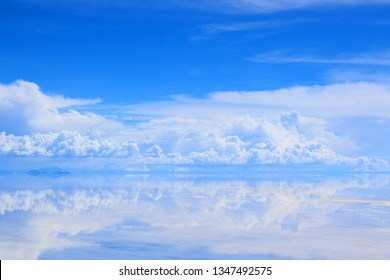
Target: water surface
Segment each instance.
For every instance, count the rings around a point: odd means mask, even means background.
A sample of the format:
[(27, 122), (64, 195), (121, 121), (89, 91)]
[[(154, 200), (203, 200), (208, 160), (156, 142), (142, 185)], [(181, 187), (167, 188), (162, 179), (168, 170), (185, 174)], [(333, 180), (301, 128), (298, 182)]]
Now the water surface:
[(359, 174), (338, 176), (295, 176), (237, 175), (215, 176), (196, 174), (157, 175), (138, 173), (118, 174), (77, 174), (50, 170), (46, 172), (11, 173), (3, 172), (0, 176), (0, 259), (390, 259), (390, 175)]

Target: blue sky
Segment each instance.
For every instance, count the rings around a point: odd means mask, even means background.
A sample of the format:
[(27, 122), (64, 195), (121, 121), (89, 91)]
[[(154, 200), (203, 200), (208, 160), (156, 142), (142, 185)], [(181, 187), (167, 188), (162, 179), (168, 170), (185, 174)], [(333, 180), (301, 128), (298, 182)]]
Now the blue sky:
[[(322, 0), (280, 1), (244, 0), (198, 1), (176, 0), (163, 1), (49, 0), (5, 0), (0, 2), (0, 85), (1, 151), (3, 155), (43, 156), (131, 156), (164, 159), (163, 162), (222, 162), (227, 163), (268, 162), (307, 162), (356, 163), (361, 157), (390, 158), (390, 149), (384, 144), (390, 136), (389, 106), (390, 26), (390, 1)], [(74, 143), (63, 151), (58, 147)]]
[[(374, 79), (379, 72), (387, 76), (390, 62), (389, 42), (389, 21), (390, 5), (342, 5), (343, 1), (338, 4), (329, 5), (316, 1), (318, 5), (292, 9), (271, 11), (259, 9), (253, 11), (249, 1), (232, 1), (240, 4), (241, 8), (230, 8), (227, 1), (208, 1), (216, 5), (197, 4), (188, 7), (173, 1), (166, 1), (162, 4), (142, 1), (6, 1), (0, 4), (1, 37), (0, 58), (3, 66), (0, 71), (1, 82), (7, 83), (20, 79), (36, 82), (45, 92), (74, 97), (102, 98), (106, 102), (135, 102), (166, 99), (171, 95), (180, 94), (202, 96), (210, 92), (224, 90), (259, 90), (280, 88), (300, 84), (321, 84), (336, 80), (340, 81), (360, 79), (363, 74), (368, 79)], [(383, 64), (370, 61), (370, 57), (381, 59), (384, 54), (387, 62)], [(354, 58), (367, 57), (366, 61), (353, 63)], [(303, 58), (295, 63), (293, 58)]]

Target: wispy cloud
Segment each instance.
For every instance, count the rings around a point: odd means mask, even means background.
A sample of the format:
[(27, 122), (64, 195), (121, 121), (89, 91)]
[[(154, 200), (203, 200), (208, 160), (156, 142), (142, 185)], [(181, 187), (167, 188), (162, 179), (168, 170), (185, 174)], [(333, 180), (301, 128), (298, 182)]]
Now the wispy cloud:
[(390, 4), (390, 0), (276, 0), (272, 1), (266, 0), (222, 0), (218, 1), (208, 0), (195, 1), (183, 0), (173, 0), (174, 4), (189, 8), (195, 8), (210, 11), (217, 12), (240, 13), (267, 13), (288, 10), (314, 7), (333, 6), (352, 6), (361, 5), (384, 4)]
[(385, 52), (368, 53), (352, 55), (347, 55), (330, 58), (316, 56), (300, 55), (296, 56), (292, 55), (285, 55), (280, 52), (274, 52), (259, 54), (253, 57), (249, 58), (250, 61), (264, 63), (306, 63), (329, 64), (345, 64), (368, 65), (375, 65), (390, 66), (390, 51), (383, 51)]
[[(72, 4), (70, 8), (78, 9), (82, 9), (84, 13), (88, 13), (87, 10), (104, 10), (107, 6), (116, 7), (123, 9), (132, 9), (136, 8), (157, 9), (161, 10), (178, 8), (217, 13), (229, 13), (233, 14), (246, 13), (269, 13), (294, 9), (300, 9), (313, 7), (334, 6), (351, 6), (362, 5), (385, 4), (390, 4), (390, 0), (276, 0), (272, 1), (266, 0), (200, 0), (196, 1), (190, 0), (168, 0), (164, 1), (152, 0), (148, 1), (134, 0), (42, 0), (38, 1), (32, 0), (16, 0), (20, 2), (35, 2), (41, 5), (57, 5)], [(84, 8), (89, 6), (89, 9)]]
[(220, 23), (208, 24), (199, 26), (199, 30), (206, 35), (214, 35), (222, 33), (226, 33), (243, 31), (263, 29), (269, 29), (278, 27), (285, 26), (307, 22), (307, 20), (299, 20), (296, 19), (292, 20), (266, 20), (260, 21), (242, 22)]
[(381, 84), (386, 84), (390, 83), (390, 68), (386, 71), (382, 71), (378, 72), (375, 68), (363, 67), (359, 67), (359, 69), (351, 69), (351, 67), (347, 67), (336, 67), (328, 70), (325, 75), (326, 79), (333, 83), (350, 82), (357, 82), (366, 81)]

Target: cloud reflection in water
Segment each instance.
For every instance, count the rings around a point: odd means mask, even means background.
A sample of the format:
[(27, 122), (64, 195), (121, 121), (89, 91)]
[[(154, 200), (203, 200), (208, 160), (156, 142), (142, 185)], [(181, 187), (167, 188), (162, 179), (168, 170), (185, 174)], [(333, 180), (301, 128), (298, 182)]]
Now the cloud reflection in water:
[(299, 181), (267, 179), (261, 180), (214, 180), (198, 178), (145, 178), (137, 176), (101, 176), (45, 178), (39, 177), (9, 175), (2, 177), (0, 196), (0, 259), (34, 259), (39, 258), (62, 259), (228, 259), (260, 258), (293, 259), (390, 259), (390, 196), (386, 190), (390, 186), (389, 176), (355, 177)]

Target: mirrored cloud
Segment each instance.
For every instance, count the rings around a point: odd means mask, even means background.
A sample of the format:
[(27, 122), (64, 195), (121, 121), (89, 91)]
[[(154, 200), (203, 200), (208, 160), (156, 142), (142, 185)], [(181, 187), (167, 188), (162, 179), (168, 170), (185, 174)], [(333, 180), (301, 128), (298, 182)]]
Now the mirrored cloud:
[[(278, 256), (284, 258), (358, 259), (363, 258), (387, 258), (388, 254), (389, 235), (388, 204), (374, 202), (390, 200), (383, 190), (389, 185), (389, 178), (385, 177), (340, 178), (312, 181), (254, 180), (250, 181), (232, 180), (170, 180), (159, 179), (139, 180), (128, 177), (99, 178), (77, 177), (65, 179), (51, 179), (39, 188), (25, 189), (20, 183), (17, 190), (8, 188), (0, 193), (2, 225), (0, 232), (2, 258), (38, 258), (46, 253), (60, 257), (62, 253), (73, 252), (73, 258), (82, 257), (92, 258), (88, 250), (98, 250), (100, 257), (115, 258), (115, 253), (103, 244), (118, 244), (113, 248), (126, 248), (132, 244), (156, 244), (169, 248), (163, 258), (180, 251), (181, 257), (197, 248), (205, 248), (199, 253), (198, 258), (218, 256), (223, 258), (253, 256)], [(16, 231), (18, 235), (12, 240), (19, 245), (10, 250), (10, 238)], [(369, 250), (362, 252), (358, 244), (371, 245)], [(144, 247), (151, 257), (152, 248)]]

